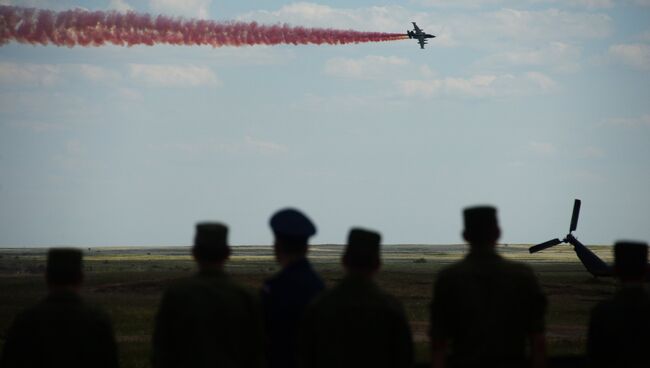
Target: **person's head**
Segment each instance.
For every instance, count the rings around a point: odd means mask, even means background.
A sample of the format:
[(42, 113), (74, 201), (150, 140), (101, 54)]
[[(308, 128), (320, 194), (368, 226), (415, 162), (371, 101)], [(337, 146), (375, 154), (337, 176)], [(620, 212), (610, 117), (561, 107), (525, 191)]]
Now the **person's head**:
[(46, 270), (46, 280), (47, 284), (50, 289), (65, 288), (78, 289), (81, 285), (83, 281), (82, 260), (82, 253), (79, 249), (61, 248), (53, 248), (48, 251)]
[(380, 254), (380, 247), (381, 237), (379, 233), (364, 229), (354, 228), (349, 231), (348, 240), (342, 260), (344, 268), (350, 273), (366, 275), (372, 275), (378, 271), (381, 265)]
[(648, 271), (648, 245), (642, 242), (620, 241), (614, 245), (615, 265), (614, 267), (616, 276), (623, 281), (643, 281), (645, 278)]
[(463, 212), (464, 222), (463, 238), (473, 247), (494, 247), (501, 234), (498, 224), (496, 208), (491, 206), (477, 206), (465, 208)]
[(316, 233), (316, 228), (312, 221), (304, 214), (296, 209), (288, 208), (277, 211), (270, 219), (270, 226), (274, 235), (274, 251), (277, 259), (280, 264), (284, 265), (298, 259), (305, 257), (308, 249), (308, 239)]
[(221, 265), (227, 260), (230, 255), (230, 248), (227, 242), (228, 228), (226, 225), (214, 222), (204, 222), (196, 224), (196, 232), (192, 252), (194, 258), (200, 267), (207, 267), (213, 265)]

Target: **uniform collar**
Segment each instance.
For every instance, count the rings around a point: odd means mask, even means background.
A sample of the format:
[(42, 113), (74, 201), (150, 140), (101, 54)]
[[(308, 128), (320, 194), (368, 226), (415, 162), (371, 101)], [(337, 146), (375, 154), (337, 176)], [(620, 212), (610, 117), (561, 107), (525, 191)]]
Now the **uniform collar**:
[(467, 255), (467, 258), (472, 259), (477, 259), (498, 258), (502, 258), (496, 251), (496, 247), (482, 247), (478, 248), (472, 247)]

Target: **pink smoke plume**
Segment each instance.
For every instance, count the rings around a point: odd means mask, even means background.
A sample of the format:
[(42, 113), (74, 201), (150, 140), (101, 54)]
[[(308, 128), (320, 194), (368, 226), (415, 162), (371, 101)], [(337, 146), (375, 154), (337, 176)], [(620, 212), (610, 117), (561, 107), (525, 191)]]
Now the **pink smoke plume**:
[(92, 12), (78, 9), (59, 12), (10, 6), (0, 6), (0, 46), (12, 41), (22, 43), (63, 46), (99, 46), (110, 44), (125, 46), (162, 44), (181, 45), (209, 45), (213, 47), (228, 46), (292, 44), (328, 44), (332, 45), (341, 44), (388, 41), (404, 39), (405, 34), (354, 31), (316, 28), (292, 27), (288, 25), (260, 25), (255, 22), (218, 22), (209, 20), (181, 19), (164, 16), (153, 17), (148, 14), (108, 12), (96, 11)]

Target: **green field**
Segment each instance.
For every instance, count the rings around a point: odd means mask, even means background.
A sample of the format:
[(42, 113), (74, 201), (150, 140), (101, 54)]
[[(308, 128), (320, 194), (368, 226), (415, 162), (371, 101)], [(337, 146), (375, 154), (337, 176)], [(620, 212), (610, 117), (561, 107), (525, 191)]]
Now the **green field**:
[[(190, 275), (195, 270), (187, 247), (145, 248), (89, 248), (85, 250), (86, 281), (83, 293), (86, 299), (102, 306), (111, 314), (120, 349), (122, 367), (147, 367), (153, 319), (162, 290), (174, 279)], [(501, 245), (500, 250), (506, 257), (526, 262), (534, 268), (549, 299), (549, 310), (547, 316), (550, 355), (583, 353), (589, 311), (594, 304), (613, 294), (616, 284), (614, 280), (593, 278), (585, 271), (570, 247), (561, 246), (530, 256), (526, 245)], [(466, 249), (463, 245), (434, 246), (430, 245), (390, 245), (383, 248), (384, 267), (377, 280), (381, 286), (401, 299), (407, 310), (417, 345), (417, 361), (427, 361), (426, 329), (432, 285), (438, 269), (462, 257)], [(16, 313), (39, 300), (46, 292), (43, 276), (46, 249), (0, 249), (0, 344), (4, 343), (6, 331)], [(237, 281), (258, 290), (264, 279), (277, 272), (270, 246), (235, 247), (227, 269)], [(329, 287), (342, 277), (339, 260), (343, 247), (334, 245), (319, 245), (311, 247), (310, 258)], [(611, 262), (611, 247), (593, 245), (592, 250), (607, 262)]]

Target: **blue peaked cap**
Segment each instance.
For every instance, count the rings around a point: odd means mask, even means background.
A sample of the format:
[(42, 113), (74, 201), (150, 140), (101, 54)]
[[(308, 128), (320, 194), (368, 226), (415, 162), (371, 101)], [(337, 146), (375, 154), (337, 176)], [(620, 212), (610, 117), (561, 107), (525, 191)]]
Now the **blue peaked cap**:
[(307, 239), (315, 234), (316, 234), (316, 228), (312, 221), (307, 216), (297, 209), (291, 208), (287, 208), (278, 211), (270, 218), (270, 226), (275, 235), (295, 239)]

